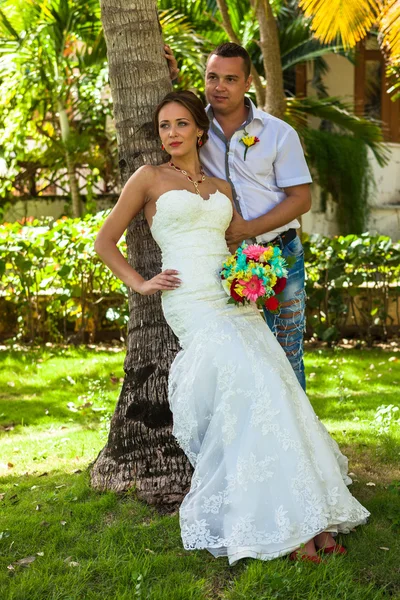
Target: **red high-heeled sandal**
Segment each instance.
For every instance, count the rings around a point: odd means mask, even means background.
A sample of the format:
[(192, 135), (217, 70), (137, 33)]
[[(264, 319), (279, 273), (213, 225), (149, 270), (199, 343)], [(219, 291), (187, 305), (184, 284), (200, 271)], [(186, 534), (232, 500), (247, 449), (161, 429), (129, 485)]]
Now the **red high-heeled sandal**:
[(311, 562), (315, 564), (319, 564), (323, 562), (321, 558), (320, 557), (315, 555), (311, 556), (304, 553), (302, 553), (298, 550), (294, 550), (289, 556), (289, 559), (292, 561)]
[(343, 555), (347, 554), (347, 550), (341, 545), (337, 543), (333, 546), (328, 547), (324, 547), (320, 549), (323, 554), (339, 554)]

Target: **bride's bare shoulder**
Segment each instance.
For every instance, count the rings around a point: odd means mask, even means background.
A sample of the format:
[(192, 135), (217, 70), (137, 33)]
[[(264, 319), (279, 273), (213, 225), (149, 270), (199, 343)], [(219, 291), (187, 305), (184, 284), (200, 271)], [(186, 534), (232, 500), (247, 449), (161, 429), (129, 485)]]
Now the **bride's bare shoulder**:
[(139, 180), (147, 180), (145, 179), (151, 180), (160, 173), (160, 168), (163, 166), (147, 165), (142, 165), (132, 174), (128, 180), (129, 182), (133, 179)]
[(136, 170), (130, 177), (127, 182), (125, 187), (130, 188), (137, 190), (138, 187), (146, 192), (147, 195), (150, 191), (158, 181), (162, 179), (162, 174), (164, 170), (164, 165), (157, 166), (155, 165), (143, 165)]

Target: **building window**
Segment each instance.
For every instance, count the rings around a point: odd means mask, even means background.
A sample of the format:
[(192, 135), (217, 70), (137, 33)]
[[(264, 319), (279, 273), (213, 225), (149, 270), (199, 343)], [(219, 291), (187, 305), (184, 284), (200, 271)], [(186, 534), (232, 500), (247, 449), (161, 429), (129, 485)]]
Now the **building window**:
[(392, 101), (387, 91), (390, 87), (390, 83), (386, 77), (384, 57), (378, 45), (376, 36), (371, 35), (357, 45), (356, 54), (354, 98), (356, 115), (367, 116), (381, 121), (384, 139), (389, 142), (400, 142), (400, 101)]

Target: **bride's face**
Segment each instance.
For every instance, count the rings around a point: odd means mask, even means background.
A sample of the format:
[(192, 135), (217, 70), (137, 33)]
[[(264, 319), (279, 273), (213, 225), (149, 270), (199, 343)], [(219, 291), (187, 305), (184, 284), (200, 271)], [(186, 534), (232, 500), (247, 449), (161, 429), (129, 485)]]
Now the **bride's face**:
[(190, 111), (178, 103), (172, 102), (167, 104), (160, 110), (158, 118), (159, 122), (159, 134), (162, 142), (167, 152), (173, 157), (183, 156), (197, 147), (197, 142), (198, 134), (204, 133), (198, 128)]

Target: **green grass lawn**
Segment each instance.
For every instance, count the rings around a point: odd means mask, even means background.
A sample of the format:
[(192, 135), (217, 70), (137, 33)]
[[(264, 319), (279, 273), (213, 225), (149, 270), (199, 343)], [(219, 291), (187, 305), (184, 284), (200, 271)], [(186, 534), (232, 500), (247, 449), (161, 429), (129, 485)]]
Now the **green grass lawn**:
[(248, 559), (229, 569), (225, 559), (216, 560), (205, 551), (187, 552), (182, 549), (177, 515), (161, 516), (153, 509), (136, 500), (133, 493), (118, 496), (113, 493), (97, 493), (90, 488), (86, 468), (104, 445), (109, 418), (119, 394), (125, 353), (119, 348), (49, 348), (0, 350), (0, 600), (203, 600), (207, 599), (242, 600), (266, 600), (280, 598), (287, 600), (363, 600), (400, 599), (400, 431), (399, 412), (388, 409), (379, 413), (379, 406), (399, 405), (400, 355), (390, 346), (386, 349), (364, 349), (308, 350), (306, 359), (310, 397), (317, 413), (349, 457), (354, 481), (352, 492), (372, 513), (369, 524), (342, 538), (349, 551), (347, 557), (329, 557), (323, 565), (291, 563), (285, 558), (265, 563)]

